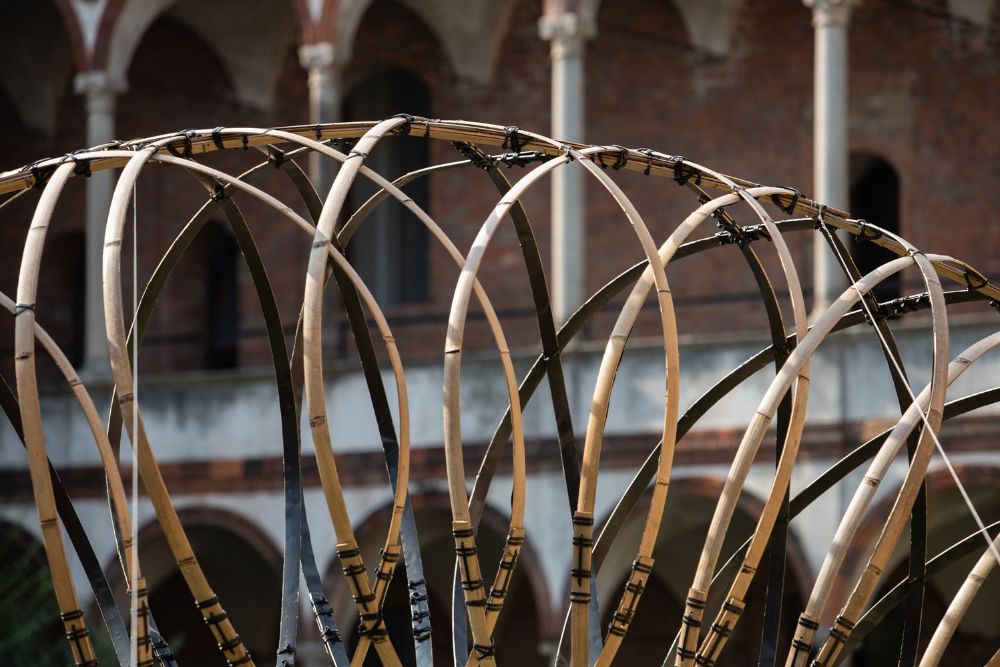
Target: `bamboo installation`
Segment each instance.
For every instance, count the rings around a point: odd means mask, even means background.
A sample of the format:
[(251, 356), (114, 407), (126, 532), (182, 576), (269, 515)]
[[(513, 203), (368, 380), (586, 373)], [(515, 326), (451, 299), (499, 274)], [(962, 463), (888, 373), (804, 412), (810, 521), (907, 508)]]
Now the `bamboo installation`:
[[(0, 305), (14, 316), (16, 394), (0, 382), (0, 404), (25, 447), (43, 544), (63, 625), (77, 666), (98, 664), (78, 592), (63, 543), (64, 531), (84, 568), (119, 665), (129, 665), (131, 641), (137, 643), (139, 665), (176, 665), (167, 637), (160, 636), (150, 607), (117, 453), (123, 430), (133, 448), (137, 470), (177, 567), (225, 660), (232, 665), (258, 665), (271, 659), (250, 654), (197, 560), (165, 482), (136, 397), (135, 358), (158, 297), (182, 256), (213, 215), (223, 215), (238, 242), (263, 313), (281, 407), (285, 533), (278, 667), (294, 665), (301, 572), (328, 659), (338, 667), (361, 665), (372, 651), (386, 666), (403, 664), (388, 635), (383, 609), (396, 566), (405, 563), (416, 664), (493, 665), (504, 661), (494, 635), (525, 540), (527, 460), (522, 412), (543, 380), (548, 382), (566, 488), (572, 539), (561, 556), (569, 563), (565, 627), (555, 658), (575, 667), (610, 666), (625, 639), (654, 566), (654, 546), (672, 517), (669, 496), (676, 445), (718, 401), (769, 362), (776, 372), (747, 425), (723, 486), (685, 603), (681, 629), (669, 653), (648, 660), (685, 667), (716, 664), (742, 615), (780, 610), (784, 570), (760, 572), (766, 548), (784, 556), (788, 521), (870, 458), (831, 544), (789, 646), (776, 646), (777, 630), (761, 637), (793, 667), (837, 664), (908, 594), (902, 583), (872, 605), (871, 597), (908, 523), (927, 521), (920, 497), (942, 421), (1000, 400), (1000, 388), (949, 401), (950, 385), (1000, 342), (1000, 332), (982, 339), (951, 360), (947, 311), (952, 304), (975, 301), (998, 307), (1000, 286), (957, 258), (923, 252), (901, 237), (787, 188), (762, 186), (656, 150), (566, 143), (513, 127), (399, 115), (379, 122), (194, 130), (90, 148), (0, 174), (1, 210), (33, 188), (41, 189), (22, 254), (15, 302), (0, 293)], [(456, 563), (451, 618), (429, 617), (420, 544), (409, 495), (411, 410), (404, 367), (391, 322), (346, 252), (359, 228), (387, 201), (398, 201), (459, 269), (443, 342), (443, 443)], [(103, 253), (104, 312), (114, 394), (107, 425), (67, 357), (36, 317), (37, 290), (48, 229), (58, 223), (55, 209), (70, 177), (121, 168), (108, 214)], [(682, 413), (678, 322), (666, 267), (674, 260), (735, 243), (754, 274), (769, 324), (771, 345), (736, 368)], [(637, 241), (638, 264), (624, 269), (558, 328), (552, 318), (544, 268), (522, 199), (559, 169), (582, 169), (612, 200)], [(867, 322), (873, 327), (896, 390), (901, 416), (894, 426), (845, 457), (788, 501), (809, 404), (811, 358), (833, 332)], [(324, 293), (331, 278), (337, 286), (369, 390), (386, 459), (393, 504), (378, 564), (365, 563), (345, 497), (327, 415), (323, 335)], [(133, 637), (47, 453), (35, 357), (38, 347), (54, 360), (82, 411), (106, 475), (117, 550), (127, 590), (136, 590), (141, 621)], [(596, 502), (604, 434), (617, 374), (631, 334), (654, 288), (663, 353), (663, 419), (657, 443), (610, 514), (599, 517)], [(134, 313), (123, 301), (129, 209), (149, 164), (187, 171), (205, 188), (206, 200), (179, 233), (141, 288)], [(469, 492), (462, 429), (462, 359), (472, 297), (482, 311), (500, 362), (507, 403)], [(502, 322), (478, 276), (493, 237), (508, 219), (517, 233), (542, 347), (528, 373), (518, 377)], [(299, 411), (305, 409), (339, 560), (355, 603), (360, 639), (349, 657), (318, 575), (302, 493)], [(432, 174), (470, 168), (485, 171), (499, 196), (466, 252), (402, 188)], [(921, 657), (921, 667), (937, 665), (982, 582), (998, 563), (1000, 540), (985, 529), (930, 559), (924, 538), (911, 540), (910, 558), (934, 571), (971, 552), (981, 554)], [(626, 295), (601, 359), (581, 448), (574, 433), (561, 356), (593, 316), (620, 294)], [(302, 294), (275, 294), (251, 227), (237, 203), (254, 199), (300, 230), (308, 265)], [(905, 443), (910, 453), (905, 478), (862, 572), (840, 586), (850, 593), (827, 634), (819, 633), (847, 557), (858, 546), (861, 521), (870, 514), (877, 488)], [(808, 320), (805, 296), (786, 236), (806, 231), (826, 238), (850, 285), (825, 311)], [(614, 177), (622, 169), (676, 182), (692, 194), (698, 206), (658, 246), (647, 223)], [(742, 549), (723, 561), (724, 543), (753, 464), (773, 424), (777, 425), (778, 460), (756, 527)], [(642, 496), (648, 495), (641, 536), (620, 600), (602, 600), (611, 620), (603, 630), (593, 581)], [(930, 382), (917, 394), (909, 385), (887, 318), (927, 308), (932, 341)], [(450, 142), (462, 157), (389, 179), (365, 164), (369, 155), (401, 134), (414, 140)], [(510, 442), (512, 490), (506, 538), (501, 554), (480, 553), (477, 538), (488, 491)], [(861, 276), (837, 231), (880, 246), (898, 257)], [(905, 267), (915, 267), (924, 285), (920, 294), (880, 303), (871, 290)], [(771, 241), (789, 297), (792, 320), (787, 328), (778, 298), (753, 243), (761, 238)], [(267, 160), (236, 176), (195, 158), (211, 152), (252, 149)], [(328, 192), (318, 192), (299, 164), (313, 152), (341, 165)], [(267, 164), (279, 168), (300, 201), (285, 201), (252, 182)], [(287, 351), (278, 299), (291, 299), (299, 312), (293, 349)], [(764, 610), (748, 610), (748, 586), (760, 576), (775, 590)], [(431, 629), (451, 626), (454, 656), (431, 656)], [(378, 191), (352, 211), (348, 192), (356, 181), (368, 181)], [(483, 577), (482, 559), (495, 559), (499, 568), (489, 589)], [(379, 352), (387, 360), (395, 386), (390, 392), (381, 375)], [(742, 206), (756, 222), (740, 226), (732, 214)], [(909, 652), (916, 656), (919, 631), (903, 635)], [(500, 166), (527, 168), (513, 184)], [(726, 570), (736, 572), (725, 592), (715, 582)], [(711, 217), (721, 230), (694, 237)], [(959, 287), (946, 292), (942, 278)]]

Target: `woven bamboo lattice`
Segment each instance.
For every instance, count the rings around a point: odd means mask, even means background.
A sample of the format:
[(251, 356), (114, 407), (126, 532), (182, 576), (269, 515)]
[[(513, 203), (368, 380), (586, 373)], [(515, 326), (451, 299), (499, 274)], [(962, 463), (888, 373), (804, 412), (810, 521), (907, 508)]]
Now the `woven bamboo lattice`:
[[(22, 256), (16, 299), (1, 298), (15, 318), (16, 394), (3, 384), (3, 408), (24, 442), (43, 539), (58, 605), (76, 665), (97, 664), (86, 621), (105, 623), (120, 665), (129, 663), (131, 637), (89, 540), (46, 454), (34, 353), (42, 349), (59, 367), (85, 415), (106, 472), (119, 556), (139, 610), (135, 636), (140, 664), (176, 664), (166, 640), (157, 631), (133, 543), (129, 501), (116, 456), (123, 429), (136, 454), (138, 471), (179, 571), (228, 663), (294, 665), (301, 571), (327, 653), (336, 666), (360, 665), (371, 650), (387, 665), (400, 664), (381, 613), (395, 565), (405, 562), (417, 665), (431, 665), (431, 629), (451, 624), (455, 664), (493, 665), (504, 649), (493, 645), (493, 634), (524, 539), (526, 468), (522, 410), (544, 379), (549, 386), (567, 492), (573, 536), (561, 557), (571, 564), (567, 622), (557, 654), (574, 666), (609, 665), (624, 639), (653, 566), (653, 549), (664, 522), (672, 521), (668, 493), (676, 443), (708, 409), (757, 371), (773, 362), (776, 372), (744, 432), (717, 505), (688, 596), (681, 628), (668, 656), (649, 656), (649, 664), (711, 665), (720, 657), (734, 626), (747, 611), (773, 616), (781, 600), (781, 567), (762, 611), (744, 608), (751, 579), (775, 575), (760, 565), (765, 548), (782, 559), (790, 519), (851, 472), (869, 466), (840, 524), (789, 646), (777, 646), (776, 623), (760, 640), (793, 665), (835, 665), (907, 596), (898, 589), (873, 602), (877, 581), (908, 522), (924, 523), (923, 482), (942, 421), (997, 401), (1000, 388), (946, 402), (949, 384), (1000, 342), (1000, 332), (981, 340), (953, 358), (948, 343), (948, 306), (978, 300), (996, 308), (1000, 287), (958, 259), (924, 253), (893, 233), (808, 199), (791, 188), (760, 186), (654, 150), (564, 143), (516, 128), (398, 116), (380, 122), (283, 127), (198, 130), (100, 146), (0, 174), (1, 209), (33, 188), (41, 189)], [(286, 524), (278, 656), (251, 658), (200, 567), (171, 501), (137, 403), (132, 354), (148, 325), (157, 298), (181, 256), (213, 215), (224, 215), (241, 249), (266, 322), (282, 416)], [(452, 618), (429, 618), (417, 530), (408, 496), (410, 419), (403, 364), (387, 319), (344, 251), (373, 209), (393, 198), (405, 206), (459, 267), (444, 345), (444, 443), (457, 572)], [(68, 178), (120, 167), (106, 225), (103, 260), (105, 322), (115, 391), (108, 424), (104, 423), (81, 380), (37, 317), (36, 292), (47, 233)], [(773, 344), (739, 366), (681, 414), (677, 323), (665, 267), (672, 260), (736, 244), (755, 277)], [(521, 198), (558, 169), (580, 169), (615, 200), (646, 258), (606, 284), (558, 329), (552, 319), (542, 263)], [(812, 355), (831, 332), (871, 323), (896, 389), (902, 416), (893, 428), (859, 447), (789, 500), (789, 486), (805, 422)], [(324, 290), (331, 276), (339, 291), (371, 392), (394, 498), (380, 563), (365, 563), (346, 507), (327, 421), (323, 353)], [(654, 288), (663, 340), (665, 405), (660, 438), (609, 517), (594, 516), (603, 435), (615, 376), (639, 313)], [(152, 163), (187, 171), (205, 187), (207, 197), (155, 267), (133, 312), (123, 301), (122, 256), (134, 183)], [(509, 402), (482, 461), (471, 494), (467, 491), (459, 401), (463, 339), (472, 298), (483, 311), (500, 357)], [(516, 374), (500, 321), (477, 277), (488, 244), (506, 219), (517, 231), (543, 349), (525, 376)], [(323, 591), (305, 521), (300, 470), (299, 409), (305, 409), (340, 561), (356, 603), (361, 639), (349, 658)], [(401, 188), (432, 173), (460, 169), (482, 169), (499, 192), (497, 202), (465, 254)], [(251, 230), (237, 205), (254, 198), (302, 229), (310, 250), (303, 297), (274, 293)], [(829, 632), (818, 622), (878, 484), (906, 442), (910, 467), (873, 552)], [(596, 312), (627, 293), (605, 348), (582, 444), (575, 439), (560, 354)], [(974, 551), (983, 553), (920, 658), (920, 665), (936, 665), (983, 579), (996, 565), (996, 546), (985, 529), (937, 555), (928, 555), (924, 530), (912, 530), (911, 563), (939, 567)], [(801, 284), (784, 236), (804, 231), (823, 235), (851, 284), (833, 304), (808, 323)], [(613, 176), (622, 168), (675, 182), (689, 192), (695, 209), (664, 239), (656, 239)], [(777, 425), (777, 463), (768, 497), (751, 538), (725, 562), (721, 549), (748, 473), (773, 420)], [(602, 600), (613, 620), (602, 631), (593, 580), (626, 520), (651, 486), (643, 531), (621, 600)], [(380, 143), (401, 135), (453, 144), (462, 159), (414, 171), (391, 182), (364, 164)], [(921, 392), (912, 392), (887, 320), (917, 310), (928, 310), (933, 343), (931, 382)], [(508, 535), (501, 555), (477, 551), (477, 532), (492, 479), (509, 445), (513, 480)], [(861, 277), (836, 230), (863, 238), (899, 256)], [(85, 620), (63, 545), (64, 529), (87, 574), (102, 618)], [(922, 293), (879, 303), (871, 288), (912, 264), (925, 283)], [(754, 247), (759, 238), (772, 242), (791, 304), (791, 328)], [(205, 165), (203, 153), (257, 149), (267, 160), (237, 176)], [(299, 163), (313, 151), (341, 164), (329, 192), (318, 194)], [(292, 205), (252, 184), (260, 170), (278, 167), (300, 198)], [(277, 298), (293, 299), (300, 316), (291, 353), (286, 348)], [(349, 210), (348, 190), (356, 180), (372, 182), (379, 191), (357, 210)], [(916, 652), (921, 605), (909, 604), (903, 651)], [(484, 583), (480, 562), (486, 557), (500, 560), (495, 581)], [(384, 387), (378, 354), (389, 361), (396, 389)], [(732, 216), (742, 207), (754, 223), (740, 226)], [(503, 166), (515, 165), (523, 175), (512, 185)], [(958, 287), (945, 292), (941, 277)], [(720, 229), (704, 231), (710, 217)]]

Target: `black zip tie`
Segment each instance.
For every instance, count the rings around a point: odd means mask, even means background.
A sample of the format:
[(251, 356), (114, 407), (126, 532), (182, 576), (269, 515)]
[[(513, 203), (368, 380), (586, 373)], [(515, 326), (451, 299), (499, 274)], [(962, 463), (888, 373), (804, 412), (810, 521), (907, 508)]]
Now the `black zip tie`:
[[(74, 151), (74, 152), (65, 154), (65, 155), (61, 163), (65, 163), (68, 159), (74, 162), (74, 175), (81, 175), (89, 178), (92, 174), (90, 167), (90, 159), (81, 159), (76, 156), (76, 154), (82, 151)], [(81, 149), (85, 151), (89, 149)]]
[(502, 150), (507, 150), (508, 148), (515, 153), (519, 153), (522, 146), (519, 135), (519, 127), (511, 125), (504, 128), (504, 140), (502, 146)]
[(224, 150), (225, 148), (221, 134), (222, 126), (213, 129), (211, 136), (213, 142), (217, 149)]
[(693, 169), (685, 174), (683, 169), (685, 158), (679, 155), (673, 157), (674, 161), (673, 170), (673, 180), (679, 185), (683, 186), (694, 177), (696, 184), (701, 185), (701, 172)]
[(615, 147), (618, 148), (619, 152), (616, 162), (612, 165), (612, 169), (618, 171), (627, 165), (628, 161), (629, 149), (622, 145), (614, 144)]
[(995, 299), (991, 299), (989, 302), (989, 306), (995, 309), (1000, 313), (1000, 300)]
[(20, 316), (23, 312), (30, 311), (35, 312), (35, 304), (30, 304), (18, 303), (15, 307), (15, 317)]
[(399, 135), (409, 135), (411, 131), (411, 124), (414, 120), (414, 116), (406, 113), (399, 113), (391, 116), (388, 118), (402, 118), (406, 121), (395, 128), (395, 130)]
[(876, 228), (867, 221), (863, 219), (858, 219), (854, 222), (857, 222), (859, 226), (859, 233), (857, 238), (861, 241), (873, 241), (882, 237), (883, 235), (882, 231)]
[[(866, 309), (862, 314), (864, 320), (868, 325), (872, 326), (889, 318), (889, 314), (884, 307), (876, 302), (875, 308)], [(874, 317), (874, 319), (869, 315), (868, 310), (871, 310)]]
[(214, 595), (207, 599), (200, 602), (196, 602), (195, 605), (198, 609), (207, 609), (212, 606), (219, 603), (219, 595)]
[(635, 151), (642, 154), (646, 155), (646, 163), (645, 167), (643, 171), (643, 175), (650, 175), (652, 163), (653, 155), (653, 150), (646, 148), (640, 148)]
[(322, 133), (321, 126), (320, 124), (316, 124), (314, 128), (315, 137), (316, 141), (321, 141), (322, 139)]
[(216, 182), (213, 187), (212, 193), (210, 195), (211, 200), (215, 202), (220, 203), (224, 201), (227, 197), (226, 188), (220, 183)]
[(268, 146), (268, 161), (276, 168), (280, 169), (286, 160), (286, 156), (285, 152), (273, 146)]
[(483, 170), (487, 170), (494, 165), (490, 158), (480, 149), (476, 145), (466, 142), (453, 141), (452, 145), (464, 158), (468, 159), (473, 166)]
[(194, 132), (193, 130), (186, 130), (178, 134), (178, 137), (183, 136), (184, 144), (182, 153), (177, 150), (173, 145), (173, 142), (166, 144), (167, 149), (174, 157), (188, 159), (192, 157), (192, 145), (191, 138)]
[(38, 167), (35, 165), (44, 160), (40, 160), (31, 164), (30, 169), (31, 174), (34, 180), (34, 188), (39, 189), (43, 188), (56, 169), (52, 164), (44, 167)]
[(493, 644), (486, 645), (478, 644), (474, 644), (473, 647), (479, 659), (490, 657), (494, 655), (494, 648)]
[(782, 206), (779, 195), (775, 194), (771, 195), (772, 202), (782, 211), (787, 214), (792, 214), (800, 198), (802, 198), (802, 193), (796, 188), (789, 186), (784, 186), (784, 188), (793, 191), (791, 202), (786, 206)]
[(249, 142), (248, 135), (244, 134), (242, 137), (242, 146), (244, 151), (248, 150), (249, 146)]
[[(977, 291), (988, 284), (989, 280), (977, 272), (970, 268), (965, 268), (963, 271), (963, 277), (967, 286), (970, 291)], [(976, 278), (976, 282), (974, 284), (971, 278)]]

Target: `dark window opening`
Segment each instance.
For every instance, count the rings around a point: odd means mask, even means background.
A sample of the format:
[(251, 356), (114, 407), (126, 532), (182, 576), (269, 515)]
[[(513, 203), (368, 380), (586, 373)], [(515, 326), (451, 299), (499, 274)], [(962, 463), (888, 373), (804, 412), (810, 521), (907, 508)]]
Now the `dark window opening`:
[(239, 247), (234, 237), (219, 223), (209, 222), (201, 233), (202, 246), (204, 250), (205, 330), (204, 366), (209, 369), (235, 368), (239, 361), (239, 314), (238, 267)]
[(67, 231), (53, 236), (46, 244), (44, 265), (39, 280), (40, 303), (46, 304), (39, 318), (39, 323), (49, 332), (73, 366), (79, 367), (84, 359), (86, 279), (86, 250), (85, 235), (83, 231)]
[[(850, 158), (850, 212), (853, 217), (863, 219), (881, 228), (894, 233), (899, 233), (899, 181), (897, 173), (890, 163), (877, 156), (866, 154), (852, 154)], [(895, 254), (873, 243), (861, 240), (852, 236), (849, 246), (852, 256), (863, 276), (882, 264), (895, 258)], [(901, 275), (897, 273), (884, 281), (873, 290), (874, 295), (881, 301), (898, 297), (901, 293)]]
[[(389, 198), (379, 205), (350, 242), (348, 249), (349, 259), (382, 307), (400, 304), (424, 302), (429, 298), (428, 235), (426, 228), (396, 200)], [(357, 85), (345, 102), (345, 120), (373, 120), (404, 112), (420, 116), (430, 116), (430, 95), (427, 88), (411, 71), (401, 68), (388, 68), (370, 75)], [(390, 180), (426, 165), (429, 157), (427, 142), (421, 138), (388, 137), (379, 143), (366, 161), (367, 165)], [(428, 212), (429, 196), (428, 179), (422, 178), (404, 186), (404, 190), (418, 206)], [(359, 178), (353, 187), (349, 201), (349, 210), (353, 211), (377, 190), (364, 179)]]

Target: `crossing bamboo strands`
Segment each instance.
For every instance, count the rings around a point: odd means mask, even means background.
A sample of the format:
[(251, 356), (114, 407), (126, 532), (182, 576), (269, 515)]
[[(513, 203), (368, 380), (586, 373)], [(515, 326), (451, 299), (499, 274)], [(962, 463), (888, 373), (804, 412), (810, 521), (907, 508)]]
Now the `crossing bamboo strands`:
[[(200, 565), (176, 511), (136, 399), (131, 342), (141, 340), (160, 294), (187, 249), (214, 213), (223, 213), (240, 245), (267, 324), (282, 410), (286, 531), (279, 667), (294, 664), (301, 568), (329, 659), (336, 667), (361, 666), (373, 651), (382, 665), (404, 665), (403, 648), (390, 641), (385, 606), (398, 563), (406, 562), (416, 665), (431, 667), (430, 633), (452, 631), (455, 666), (504, 664), (505, 648), (496, 635), (524, 551), (533, 547), (526, 519), (532, 505), (523, 413), (541, 381), (548, 379), (559, 452), (570, 508), (565, 527), (571, 537), (553, 557), (568, 565), (565, 581), (548, 583), (565, 591), (566, 630), (555, 655), (575, 667), (610, 666), (629, 636), (640, 601), (659, 566), (653, 556), (665, 528), (677, 519), (669, 500), (677, 443), (710, 408), (771, 361), (776, 371), (746, 426), (723, 485), (686, 599), (674, 650), (648, 659), (685, 667), (716, 664), (741, 618), (751, 611), (773, 617), (780, 609), (783, 571), (760, 567), (767, 547), (785, 543), (788, 520), (872, 458), (838, 526), (804, 609), (789, 610), (799, 618), (792, 644), (779, 657), (790, 667), (837, 664), (900, 597), (869, 602), (909, 521), (925, 521), (924, 509), (911, 511), (924, 483), (943, 419), (996, 401), (1000, 390), (949, 401), (950, 385), (1000, 343), (1000, 332), (981, 339), (949, 362), (949, 306), (970, 301), (998, 304), (1000, 286), (957, 258), (925, 253), (901, 237), (785, 187), (767, 186), (726, 175), (679, 156), (643, 149), (563, 142), (517, 127), (399, 115), (380, 121), (269, 128), (235, 127), (194, 130), (99, 146), (0, 173), (0, 217), (24, 203), (27, 190), (40, 189), (23, 247), (15, 301), (0, 293), (0, 306), (14, 315), (16, 397), (3, 395), (5, 413), (23, 434), (39, 527), (62, 622), (77, 666), (98, 664), (84, 613), (88, 596), (78, 591), (63, 543), (58, 499), (64, 492), (48, 461), (35, 355), (38, 346), (53, 360), (81, 411), (105, 473), (124, 590), (137, 589), (143, 606), (137, 642), (141, 664), (174, 665), (152, 622), (144, 578), (116, 453), (123, 425), (150, 503), (174, 560), (223, 657), (232, 665), (253, 665), (271, 657), (251, 656)], [(451, 618), (430, 618), (420, 544), (410, 497), (410, 403), (397, 329), (348, 252), (353, 238), (386, 202), (397, 202), (458, 269), (441, 346), (443, 449), (458, 584)], [(46, 238), (68, 179), (105, 169), (120, 169), (103, 236), (103, 302), (115, 400), (108, 425), (102, 422), (87, 388), (46, 326), (38, 294)], [(667, 276), (674, 261), (737, 244), (754, 276), (770, 328), (771, 346), (741, 364), (681, 414), (682, 351), (672, 290), (683, 278)], [(867, 321), (873, 324), (901, 404), (895, 427), (846, 456), (786, 506), (799, 461), (811, 385), (827, 381), (810, 373), (810, 362), (833, 333)], [(558, 331), (552, 319), (545, 274), (524, 200), (560, 169), (583, 169), (594, 189), (613, 203), (624, 243), (634, 236), (636, 262), (595, 293)], [(328, 413), (330, 365), (323, 323), (332, 305), (323, 294), (334, 276), (368, 384), (387, 464), (391, 504), (378, 564), (366, 565), (339, 470)], [(654, 290), (663, 366), (663, 409), (657, 444), (608, 517), (597, 501), (604, 440), (615, 385), (629, 342)], [(132, 323), (124, 316), (122, 259), (126, 219), (135, 183), (158, 177), (150, 164), (192, 175), (207, 197), (154, 267)], [(484, 316), (507, 402), (469, 493), (468, 446), (463, 437), (462, 374), (473, 298)], [(542, 348), (526, 375), (519, 376), (504, 324), (482, 279), (498, 231), (509, 221), (517, 234)], [(298, 416), (305, 409), (330, 524), (315, 530), (332, 530), (354, 607), (335, 622), (316, 565), (303, 506)], [(485, 170), (498, 197), (480, 219), (464, 221), (472, 245), (466, 250), (404, 189), (422, 178)], [(560, 355), (619, 294), (624, 298), (606, 342), (590, 398), (587, 424), (578, 451)], [(298, 231), (307, 265), (302, 293), (275, 293), (254, 238), (254, 217), (244, 218), (237, 202), (252, 200)], [(849, 278), (850, 287), (810, 324), (790, 234), (824, 233)], [(653, 237), (650, 213), (640, 213), (615, 176), (622, 169), (678, 184), (698, 202), (661, 240)], [(776, 467), (752, 534), (721, 568), (722, 551), (758, 453), (775, 420), (779, 426)], [(918, 394), (911, 390), (883, 314), (929, 309), (930, 383)], [(939, 665), (962, 618), (996, 562), (997, 542), (983, 529), (986, 548), (954, 597), (919, 664)], [(389, 180), (368, 157), (399, 141), (451, 142), (463, 159), (432, 164)], [(511, 494), (504, 545), (498, 554), (481, 553), (478, 530), (489, 492), (509, 445)], [(627, 519), (646, 494), (638, 542), (624, 547), (634, 557), (618, 599), (595, 599), (595, 582)], [(907, 439), (915, 448), (880, 534), (872, 545), (861, 544), (861, 525), (872, 516), (877, 491)], [(834, 232), (853, 234), (898, 256), (861, 277)], [(879, 304), (872, 289), (908, 266), (919, 272), (924, 292)], [(329, 191), (318, 192), (298, 163), (312, 153), (340, 165)], [(770, 240), (791, 311), (788, 318), (753, 243)], [(267, 164), (281, 169), (300, 199), (288, 201), (255, 180)], [(211, 162), (213, 152), (242, 152), (268, 160), (234, 175)], [(291, 357), (285, 349), (279, 303), (287, 303), (301, 316)], [(851, 591), (822, 645), (813, 642), (838, 589)], [(749, 586), (761, 577), (774, 589), (762, 609), (750, 610)], [(337, 630), (353, 623), (360, 629), (353, 655), (348, 656)], [(942, 568), (970, 548), (967, 538), (930, 562)], [(362, 180), (377, 190), (356, 208), (349, 193)], [(92, 567), (86, 574), (97, 599), (107, 579)], [(866, 554), (861, 572), (841, 572), (854, 553)], [(731, 567), (737, 572), (725, 590), (715, 583)], [(391, 373), (391, 390), (381, 376), (379, 351)], [(503, 166), (524, 168), (514, 180), (498, 170)], [(494, 562), (498, 571), (490, 587), (483, 573)], [(719, 232), (703, 232), (709, 218), (719, 222)], [(964, 289), (946, 293), (944, 279)], [(611, 619), (605, 632), (597, 624), (601, 615)], [(774, 217), (770, 203), (789, 218)], [(755, 222), (737, 223), (740, 212)]]

